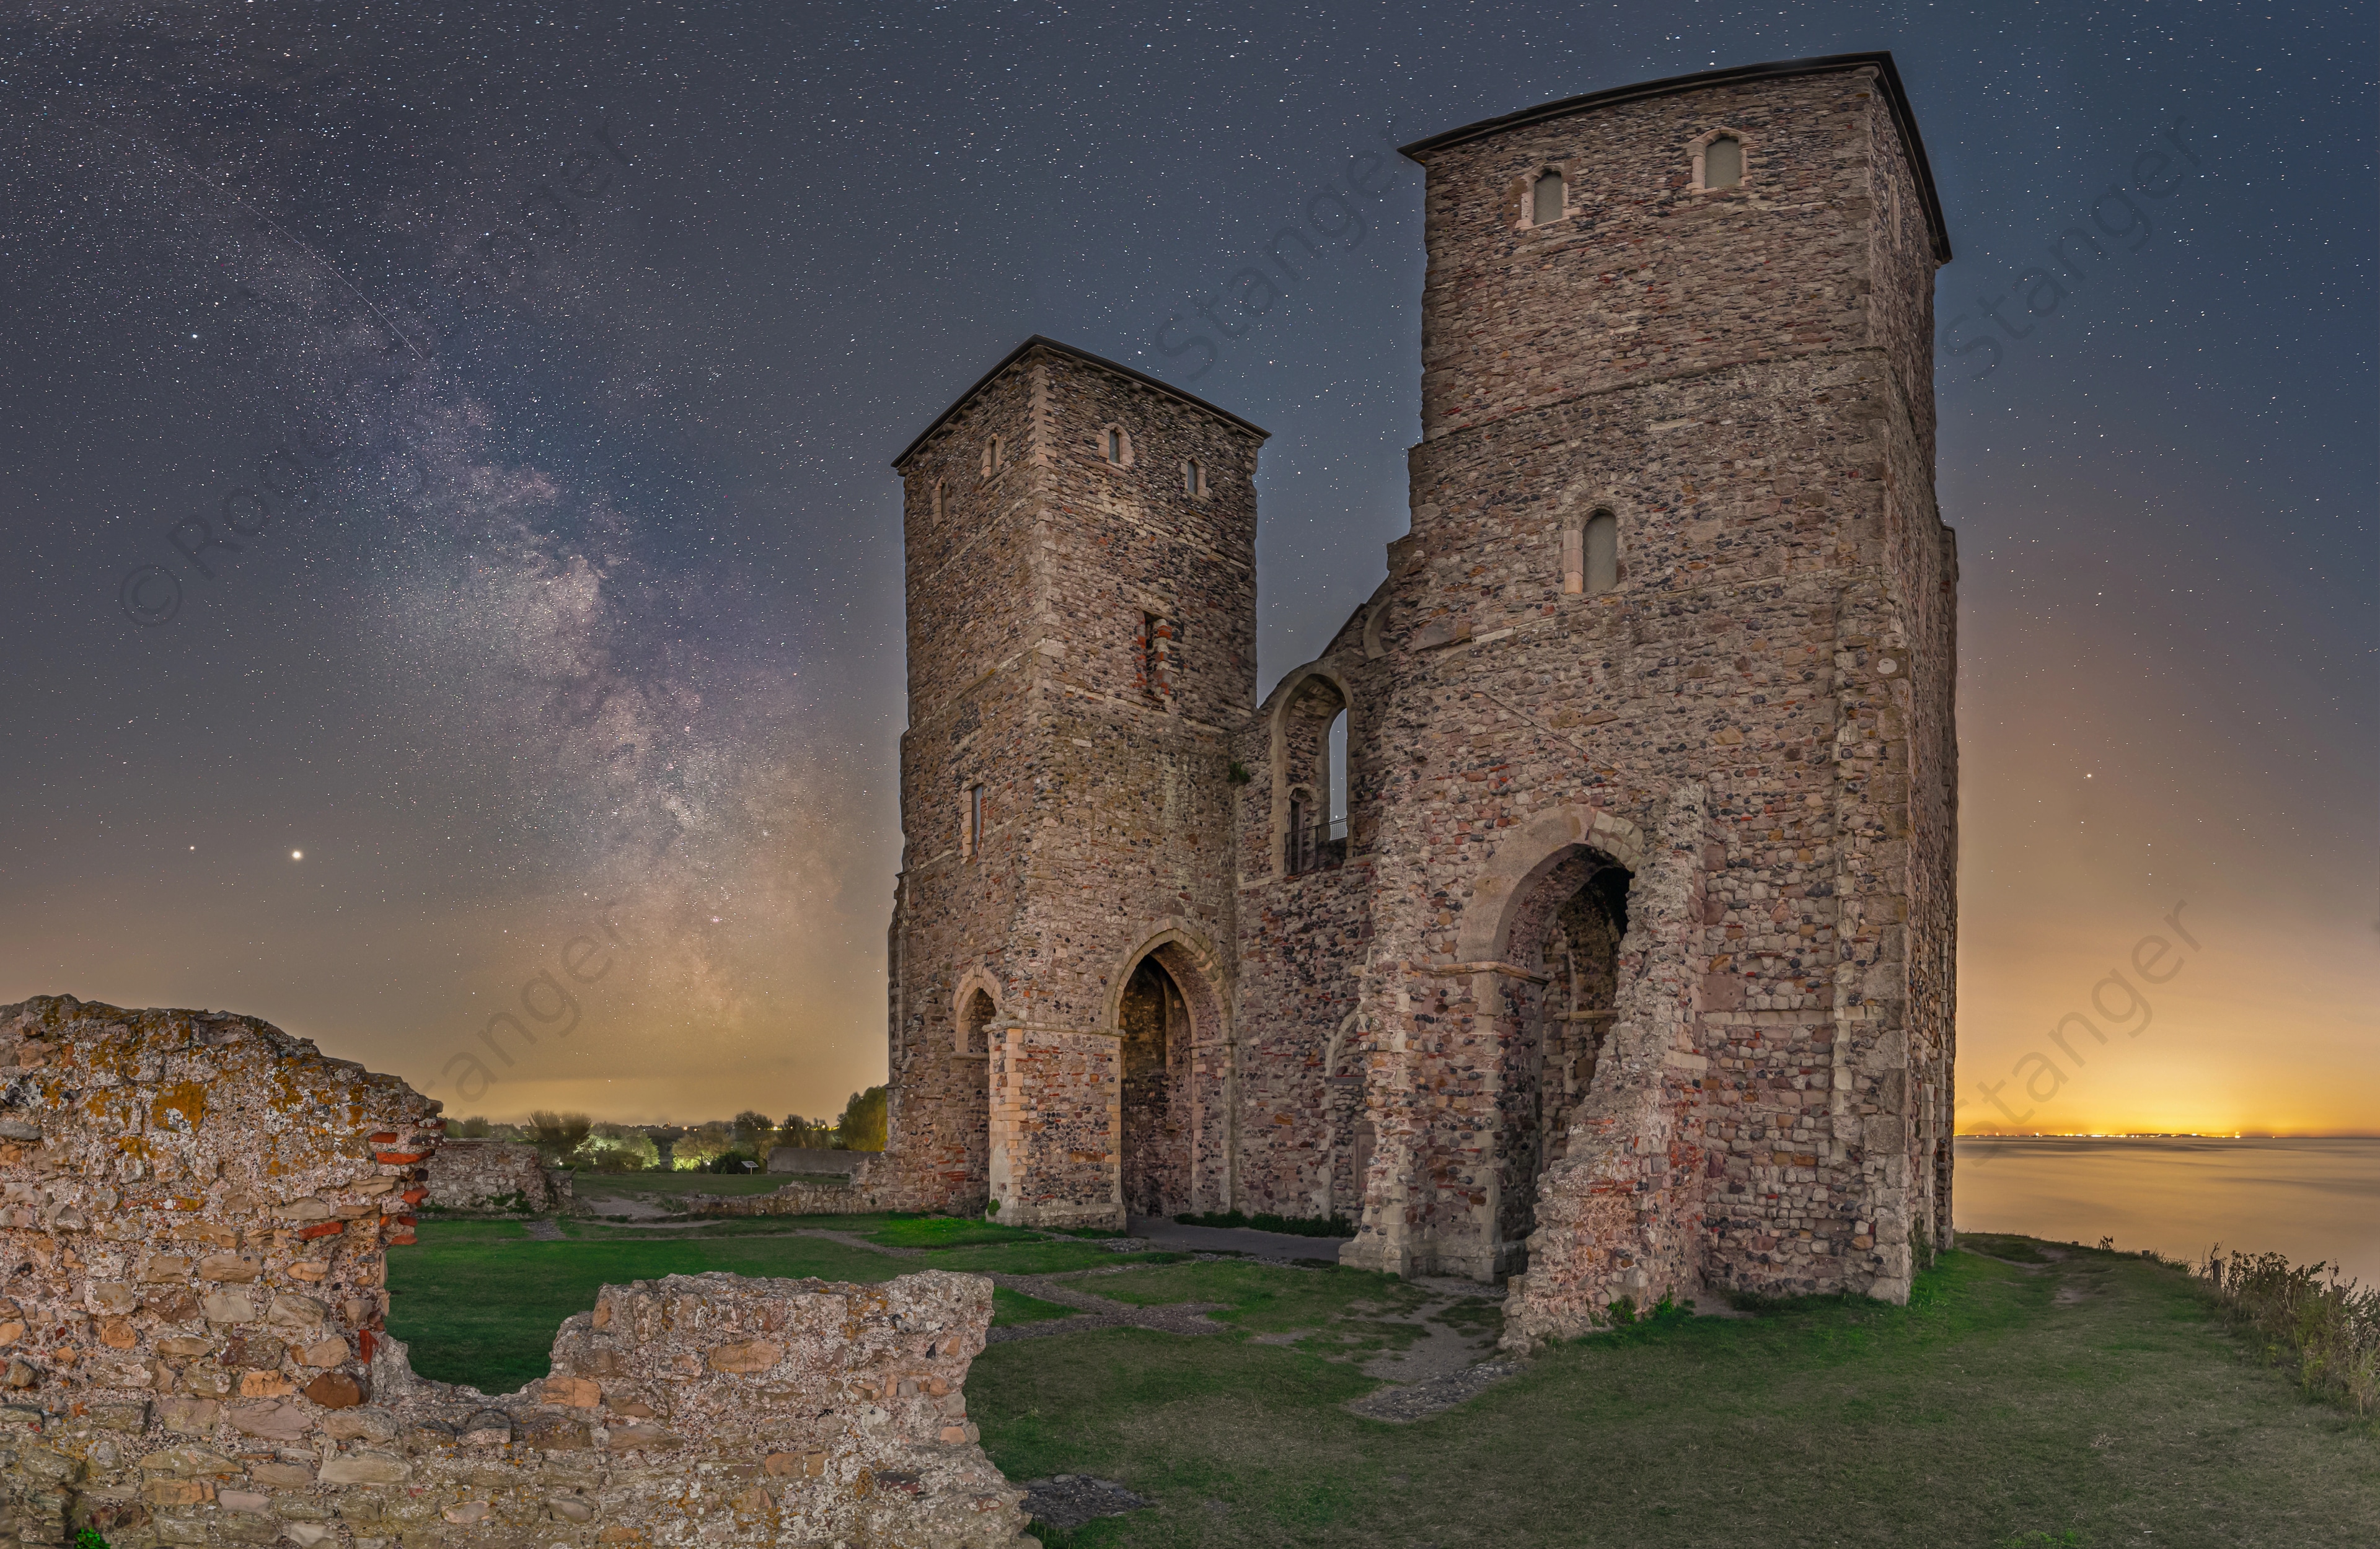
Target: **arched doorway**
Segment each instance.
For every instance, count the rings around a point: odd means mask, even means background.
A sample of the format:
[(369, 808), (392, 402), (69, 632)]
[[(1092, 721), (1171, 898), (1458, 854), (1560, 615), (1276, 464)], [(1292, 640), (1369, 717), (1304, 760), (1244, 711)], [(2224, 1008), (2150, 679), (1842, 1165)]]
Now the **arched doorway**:
[(1119, 1007), (1122, 1098), (1121, 1177), (1123, 1204), (1128, 1215), (1168, 1216), (1192, 1209), (1191, 1117), (1189, 1093), (1192, 1045), (1190, 1012), (1181, 987), (1153, 952), (1140, 961), (1128, 981)]
[(988, 1192), (990, 1146), (990, 1054), (997, 1012), (996, 1004), (985, 989), (978, 987), (965, 998), (957, 1032), (957, 1067), (962, 1090), (959, 1131), (966, 1149), (966, 1174), (971, 1185)]
[(1497, 1228), (1499, 1272), (1517, 1272), (1535, 1218), (1538, 1180), (1564, 1156), (1572, 1115), (1589, 1092), (1617, 1014), (1620, 943), (1626, 931), (1630, 872), (1605, 854), (1581, 846), (1563, 856), (1539, 877), (1514, 914), (1506, 960), (1531, 976), (1511, 979), (1503, 1026), (1498, 1154), (1500, 1182)]

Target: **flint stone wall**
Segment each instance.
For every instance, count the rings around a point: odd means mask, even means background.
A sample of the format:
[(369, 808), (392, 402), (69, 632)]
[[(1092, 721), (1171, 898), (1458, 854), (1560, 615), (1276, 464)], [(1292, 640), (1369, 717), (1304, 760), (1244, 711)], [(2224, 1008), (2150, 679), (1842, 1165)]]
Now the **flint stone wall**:
[(552, 1212), (567, 1208), (572, 1199), (570, 1174), (546, 1169), (534, 1145), (494, 1140), (447, 1139), (431, 1151), (427, 1165), (428, 1205), (446, 1210)]
[(409, 1242), (443, 1123), (431, 1100), (251, 1018), (182, 1010), (130, 1010), (46, 996), (0, 1010), (0, 1544), (63, 1544), (91, 1527), (118, 1549), (273, 1543), (352, 1549), (709, 1543), (974, 1546), (1016, 1544), (1025, 1518), (965, 1420), (961, 1385), (990, 1325), (989, 1282), (928, 1273), (873, 1288), (707, 1276), (603, 1289), (594, 1312), (567, 1320), (554, 1343), (553, 1376), (502, 1398), (419, 1378), (385, 1331), (385, 1252)]

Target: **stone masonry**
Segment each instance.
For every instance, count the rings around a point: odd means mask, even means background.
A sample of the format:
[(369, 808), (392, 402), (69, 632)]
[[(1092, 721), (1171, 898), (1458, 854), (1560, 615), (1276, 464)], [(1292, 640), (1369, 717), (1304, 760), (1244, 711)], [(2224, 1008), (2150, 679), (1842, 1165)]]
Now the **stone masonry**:
[(428, 1159), (425, 1206), (457, 1211), (548, 1213), (569, 1206), (572, 1177), (566, 1170), (548, 1170), (533, 1144), (495, 1140), (444, 1139)]
[(1420, 440), (1410, 451), (1410, 522), (1375, 593), (1317, 656), (1257, 697), (1254, 657), (1257, 429), (1172, 387), (1048, 339), (1028, 339), (904, 452), (911, 720), (903, 743), (904, 862), (890, 935), (891, 1144), (856, 1203), (997, 1209), (1002, 1219), (1118, 1226), (1127, 1215), (1232, 1208), (1355, 1220), (1348, 1264), (1512, 1281), (1507, 1339), (1521, 1346), (1597, 1325), (1612, 1305), (1726, 1289), (1905, 1297), (1926, 1246), (1949, 1241), (1956, 900), (1955, 546), (1935, 506), (1930, 297), (1949, 245), (1912, 113), (1888, 54), (1732, 68), (1572, 99), (1445, 133), (1404, 149), (1427, 172)]
[(385, 1329), (387, 1253), (408, 1243), (443, 1127), (433, 1101), (249, 1018), (206, 1012), (121, 1010), (57, 997), (0, 1009), (0, 1543), (62, 1545), (88, 1528), (119, 1549), (277, 1543), (340, 1549), (671, 1544), (986, 1546), (1025, 1544), (1020, 1497), (981, 1453), (962, 1386), (990, 1325), (991, 1287), (981, 1277), (927, 1272), (873, 1287), (707, 1275), (609, 1287), (558, 1332), (550, 1377), (502, 1397), (419, 1378)]

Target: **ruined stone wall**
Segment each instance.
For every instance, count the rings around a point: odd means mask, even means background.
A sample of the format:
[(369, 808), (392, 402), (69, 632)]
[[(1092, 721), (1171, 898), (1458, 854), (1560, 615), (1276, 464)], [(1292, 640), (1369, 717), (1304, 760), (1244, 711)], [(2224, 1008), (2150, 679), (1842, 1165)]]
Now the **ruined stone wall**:
[(1116, 1152), (1121, 1125), (1121, 1052), (1118, 1039), (1102, 1034), (1011, 1027), (992, 1054), (993, 1109), (992, 1194), (1002, 1224), (1120, 1229), (1126, 1221)]
[[(1351, 617), (1315, 660), (1285, 673), (1237, 742), (1236, 756), (1249, 775), (1235, 805), (1240, 1143), (1238, 1208), (1293, 1216), (1353, 1216), (1362, 1206), (1361, 1167), (1368, 1130), (1362, 1101), (1370, 1044), (1358, 1012), (1361, 975), (1368, 945), (1380, 821), (1388, 662), (1366, 650), (1370, 605)], [(1332, 711), (1344, 699), (1348, 719), (1347, 830), (1343, 854), (1299, 876), (1287, 870), (1288, 796), (1300, 786), (1327, 798), (1327, 734)]]
[(959, 1394), (990, 1323), (988, 1281), (928, 1273), (877, 1289), (710, 1276), (609, 1288), (556, 1337), (553, 1376), (500, 1398), (417, 1378), (384, 1329), (386, 1252), (407, 1245), (442, 1125), (432, 1101), (249, 1017), (114, 1008), (45, 997), (0, 1010), (1, 1120), (0, 1334), (8, 1398), (0, 1408), (0, 1538), (56, 1545), (90, 1527), (120, 1549), (292, 1542), (303, 1549), (659, 1543), (999, 1545), (1017, 1542), (1020, 1499), (983, 1458)]
[(452, 1139), (436, 1147), (426, 1163), (428, 1193), (423, 1204), (446, 1210), (546, 1213), (567, 1207), (571, 1198), (570, 1174), (563, 1171), (548, 1171), (534, 1145), (504, 1141)]
[(1725, 850), (1713, 841), (1706, 792), (1689, 785), (1672, 793), (1632, 890), (1630, 926), (1619, 963), (1619, 1014), (1587, 1096), (1572, 1117), (1567, 1155), (1547, 1171), (1537, 1189), (1526, 1272), (1510, 1280), (1502, 1343), (1518, 1349), (1594, 1326), (1622, 1298), (1641, 1311), (1694, 1295), (1701, 1280), (1702, 1211), (1707, 1160), (1701, 1123), (1700, 1085), (1711, 1064), (1702, 1053), (1698, 1016), (1709, 955), (1703, 948), (1710, 874)]
[[(1516, 1108), (1503, 1048), (1528, 972), (1500, 959), (1530, 880), (1582, 845), (1613, 860), (1663, 830), (1673, 792), (1694, 789), (1710, 827), (1700, 911), (1665, 950), (1692, 968), (1680, 1080), (1619, 1122), (1600, 1068), (1562, 1168), (1619, 1189), (1640, 1142), (1678, 1195), (1656, 1215), (1696, 1237), (1692, 1248), (1637, 1245), (1622, 1254), (1768, 1290), (1849, 1289), (1905, 1295), (1906, 1148), (1881, 1120), (1906, 1113), (1903, 912), (1909, 891), (1907, 747), (1894, 697), (1914, 651), (1936, 659), (1909, 692), (1947, 725), (1947, 637), (1905, 627), (1907, 577), (1886, 554), (1894, 430), (1931, 417), (1903, 388), (1924, 375), (1920, 330), (1875, 321), (1922, 314), (1931, 253), (1877, 268), (1872, 160), (1885, 107), (1865, 69), (1674, 93), (1597, 108), (1427, 151), (1429, 273), (1424, 297), (1425, 442), (1413, 452), (1414, 534), (1392, 548), (1386, 642), (1396, 661), (1388, 742), (1412, 753), (1390, 778), (1366, 1007), (1384, 1054), (1370, 1101), (1381, 1134), (1353, 1262), (1483, 1275), (1514, 1265), (1499, 1116)], [(1598, 508), (1619, 518), (1620, 585), (1600, 597), (1560, 591), (1560, 529)], [(1572, 1219), (1541, 1217), (1527, 1252), (1533, 1287), (1555, 1251), (1582, 1266), (1625, 1245)], [(1708, 194), (1688, 188), (1692, 143), (1723, 126), (1746, 140), (1744, 187)], [(1571, 213), (1541, 227), (1526, 219), (1528, 180), (1549, 164), (1572, 178)], [(1927, 467), (1908, 470), (1929, 492), (1910, 530), (1940, 547)], [(1606, 1276), (1555, 1321), (1620, 1292)], [(1628, 958), (1643, 956), (1633, 890)]]

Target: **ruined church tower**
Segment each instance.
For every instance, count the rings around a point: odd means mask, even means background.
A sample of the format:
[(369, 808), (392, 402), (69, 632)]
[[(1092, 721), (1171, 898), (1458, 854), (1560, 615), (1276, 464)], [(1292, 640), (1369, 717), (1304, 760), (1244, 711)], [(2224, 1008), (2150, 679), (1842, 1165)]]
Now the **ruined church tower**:
[(1936, 505), (1931, 292), (1949, 241), (1912, 110), (1888, 54), (1726, 68), (1572, 98), (1449, 131), (1403, 149), (1427, 173), (1419, 441), (1409, 451), (1410, 524), (1367, 602), (1259, 700), (1253, 669), (1256, 428), (1174, 388), (1045, 339), (1028, 340), (905, 452), (911, 722), (903, 744), (904, 867), (892, 934), (892, 1151), (868, 1198), (1062, 1225), (1232, 1208), (1349, 1228), (1342, 1263), (1509, 1283), (1508, 1344), (1583, 1332), (1613, 1308), (1726, 1289), (1905, 1298), (1929, 1248), (1950, 1240), (1956, 932), (1955, 543)]
[[(1264, 431), (1150, 377), (1036, 336), (969, 389), (895, 461), (904, 481), (910, 717), (901, 751), (905, 857), (892, 935), (892, 1149), (925, 1204), (960, 1209), (997, 1203), (1002, 1221), (1122, 1226), (1126, 1212), (1230, 1207), (1228, 734), (1250, 715), (1255, 696), (1255, 474)], [(1119, 1144), (1127, 1106), (1137, 1146)]]

